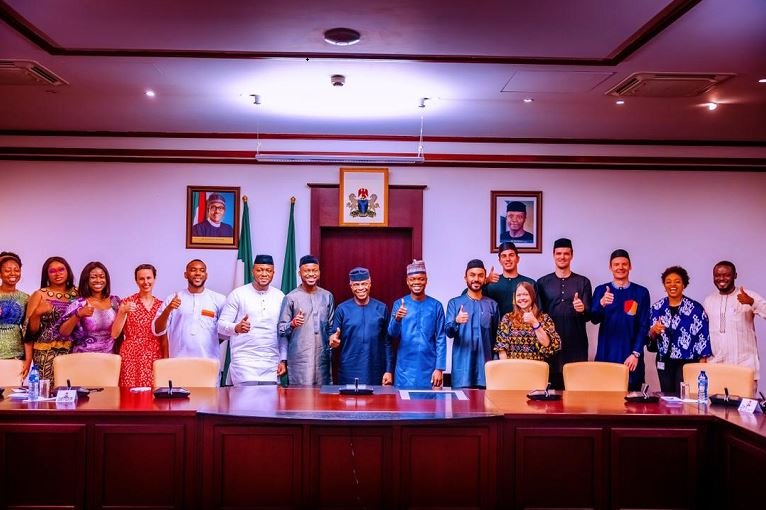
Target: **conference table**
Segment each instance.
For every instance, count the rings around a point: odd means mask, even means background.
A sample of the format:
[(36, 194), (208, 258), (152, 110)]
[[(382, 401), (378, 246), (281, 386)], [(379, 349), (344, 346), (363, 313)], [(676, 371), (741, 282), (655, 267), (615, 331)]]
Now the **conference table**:
[(192, 388), (188, 399), (155, 399), (151, 392), (135, 392), (122, 388), (106, 388), (67, 406), (51, 401), (27, 403), (5, 397), (0, 403), (0, 507), (6, 508), (521, 508), (762, 508), (760, 486), (766, 469), (766, 418), (729, 409), (694, 404), (626, 403), (622, 392), (564, 392), (560, 401), (529, 401), (525, 392), (472, 390), (401, 393), (394, 389), (377, 387), (374, 395), (339, 395), (336, 387), (311, 388), (305, 387), (252, 386), (223, 388)]

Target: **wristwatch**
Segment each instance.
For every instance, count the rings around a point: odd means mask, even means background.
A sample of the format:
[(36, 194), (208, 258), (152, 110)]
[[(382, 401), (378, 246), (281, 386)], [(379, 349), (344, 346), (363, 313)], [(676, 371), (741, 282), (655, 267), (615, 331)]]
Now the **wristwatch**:
[(640, 352), (636, 351), (633, 351), (632, 353), (633, 357), (634, 355), (637, 359), (640, 358)]

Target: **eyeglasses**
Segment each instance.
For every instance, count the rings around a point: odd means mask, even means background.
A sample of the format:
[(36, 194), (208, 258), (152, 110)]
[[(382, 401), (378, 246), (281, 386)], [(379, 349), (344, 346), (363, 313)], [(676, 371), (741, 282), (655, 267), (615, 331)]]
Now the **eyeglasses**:
[(221, 206), (211, 205), (209, 208), (209, 209), (219, 211), (223, 211), (225, 210), (225, 206)]
[(66, 273), (67, 271), (65, 267), (61, 267), (59, 268), (49, 268), (48, 270), (48, 274), (55, 274), (62, 273)]

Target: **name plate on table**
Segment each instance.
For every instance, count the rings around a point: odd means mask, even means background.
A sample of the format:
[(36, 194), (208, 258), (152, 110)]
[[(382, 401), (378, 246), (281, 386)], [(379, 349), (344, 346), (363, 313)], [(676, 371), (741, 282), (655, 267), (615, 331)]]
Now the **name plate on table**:
[(759, 408), (758, 401), (754, 399), (743, 398), (738, 408), (738, 411), (744, 413), (750, 413), (752, 414), (758, 412)]
[(74, 404), (77, 402), (78, 394), (76, 389), (59, 389), (57, 393), (55, 401), (57, 406), (60, 404), (66, 404), (64, 405)]

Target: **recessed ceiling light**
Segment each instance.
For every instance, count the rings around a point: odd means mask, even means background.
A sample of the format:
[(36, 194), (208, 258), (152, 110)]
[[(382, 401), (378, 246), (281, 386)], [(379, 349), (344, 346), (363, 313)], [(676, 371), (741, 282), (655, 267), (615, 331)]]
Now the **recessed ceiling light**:
[(523, 101), (525, 103), (531, 103), (535, 100), (532, 98), (524, 98)]
[(324, 40), (329, 44), (340, 46), (349, 46), (357, 43), (361, 40), (361, 35), (358, 31), (348, 28), (339, 27), (337, 28), (330, 29), (324, 32)]
[(150, 89), (148, 89), (145, 91), (145, 95), (149, 97), (155, 97), (156, 95), (154, 91)]
[(706, 103), (705, 106), (709, 111), (713, 111), (713, 110), (717, 109), (718, 105), (717, 103), (713, 102), (708, 102), (710, 103)]
[(623, 100), (619, 100), (615, 101), (615, 104), (620, 105), (624, 105), (625, 103), (625, 101)]
[(759, 83), (766, 83), (766, 78), (761, 78), (763, 79), (759, 79), (758, 82)]

